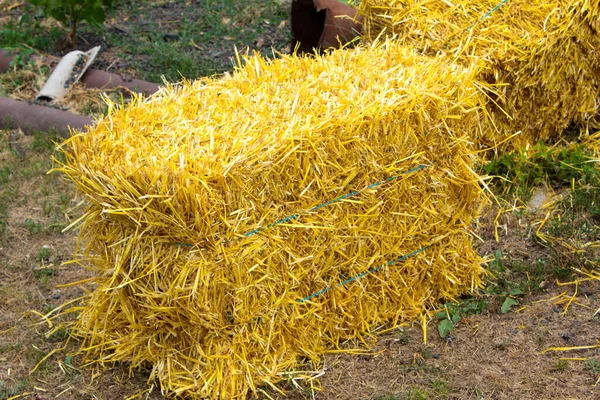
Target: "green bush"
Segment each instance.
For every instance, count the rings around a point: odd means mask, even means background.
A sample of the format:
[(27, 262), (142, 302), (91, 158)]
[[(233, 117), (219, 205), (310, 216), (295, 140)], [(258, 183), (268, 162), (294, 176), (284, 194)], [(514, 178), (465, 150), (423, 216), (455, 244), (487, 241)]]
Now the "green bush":
[(71, 23), (71, 29), (70, 40), (72, 45), (75, 45), (78, 23), (82, 21), (86, 21), (93, 24), (102, 25), (106, 18), (106, 11), (114, 6), (118, 0), (29, 0), (29, 2), (42, 8), (46, 17), (51, 17), (64, 24)]

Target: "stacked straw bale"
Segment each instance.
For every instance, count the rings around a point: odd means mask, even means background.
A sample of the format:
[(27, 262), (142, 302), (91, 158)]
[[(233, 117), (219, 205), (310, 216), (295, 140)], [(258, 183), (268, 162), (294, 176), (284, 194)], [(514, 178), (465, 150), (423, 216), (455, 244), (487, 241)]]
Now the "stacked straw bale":
[(60, 167), (89, 200), (87, 211), (80, 221), (82, 250), (97, 273), (97, 287), (82, 306), (74, 331), (83, 338), (82, 350), (91, 362), (125, 361), (135, 368), (149, 365), (165, 391), (197, 398), (244, 398), (245, 394), (294, 375), (310, 377), (307, 365), (318, 366), (323, 352), (339, 348), (341, 339), (362, 338), (376, 328), (414, 319), (435, 308), (440, 299), (453, 299), (481, 285), (481, 259), (473, 249), (469, 229), (484, 199), (472, 167), (474, 158), (468, 138), (480, 128), (481, 91), (472, 83), (477, 71), (417, 55), (395, 43), (334, 53), (322, 58), (283, 57), (270, 63), (257, 56), (247, 58), (232, 75), (166, 88), (158, 95), (123, 108), (111, 107), (109, 114), (90, 132), (75, 136), (63, 144), (66, 160)]
[(567, 126), (573, 123), (585, 128), (590, 119), (598, 113), (600, 90), (600, 1), (587, 0), (362, 0), (359, 8), (363, 16), (365, 41), (374, 40), (379, 36), (392, 35), (401, 43), (413, 45), (426, 55), (449, 55), (462, 64), (480, 64), (479, 80), (492, 84), (495, 89), (489, 93), (488, 107), (493, 118), (494, 126), (485, 130), (484, 146), (494, 145), (519, 131), (523, 134), (510, 144), (518, 146), (548, 139), (557, 139)]

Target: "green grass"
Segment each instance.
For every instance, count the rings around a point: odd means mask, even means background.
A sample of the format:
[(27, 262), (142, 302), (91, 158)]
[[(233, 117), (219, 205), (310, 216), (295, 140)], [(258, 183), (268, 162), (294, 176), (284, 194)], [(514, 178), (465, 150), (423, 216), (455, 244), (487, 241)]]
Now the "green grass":
[(6, 49), (19, 49), (19, 53), (23, 56), (14, 61), (18, 64), (25, 62), (32, 53), (31, 49), (43, 51), (53, 51), (62, 40), (66, 31), (56, 26), (49, 27), (42, 25), (43, 19), (39, 13), (29, 3), (25, 3), (22, 17), (17, 22), (10, 20), (6, 23), (0, 26), (0, 47)]
[[(118, 12), (130, 15), (125, 34), (121, 29), (108, 28), (106, 36), (108, 42), (119, 47), (119, 58), (132, 64), (133, 69), (140, 73), (138, 78), (161, 83), (163, 78), (170, 82), (179, 81), (183, 78), (192, 79), (204, 76), (210, 76), (231, 70), (233, 66), (234, 45), (243, 53), (247, 47), (253, 48), (265, 30), (275, 30), (283, 20), (288, 18), (288, 10), (275, 1), (250, 0), (242, 2), (234, 0), (200, 0), (196, 6), (183, 1), (176, 10), (182, 10), (180, 14), (173, 14), (165, 24), (159, 25), (154, 16), (163, 5), (151, 1), (133, 2), (128, 5), (123, 4)], [(271, 50), (261, 49), (264, 55), (272, 56)]]
[[(597, 163), (583, 144), (576, 144), (566, 147), (550, 147), (540, 142), (528, 150), (508, 152), (482, 166), (482, 171), (487, 174), (504, 178), (495, 182), (495, 186), (517, 195), (522, 198), (526, 198), (530, 195), (533, 188), (542, 184), (546, 184), (554, 188), (568, 187), (575, 186), (575, 192), (579, 192), (577, 198), (581, 206), (588, 208), (594, 200), (600, 199), (600, 170)], [(600, 206), (596, 200), (596, 207)]]
[(1, 354), (5, 354), (9, 352), (21, 350), (23, 346), (22, 343), (8, 343), (10, 344), (0, 345), (0, 352)]
[(44, 246), (40, 248), (36, 257), (36, 261), (38, 262), (47, 261), (49, 258), (51, 253), (50, 248)]
[(567, 360), (558, 360), (556, 364), (551, 368), (551, 372), (555, 372), (555, 373), (559, 372), (563, 372), (568, 370), (568, 367), (569, 365)]
[[(46, 174), (52, 167), (52, 157), (55, 153), (55, 146), (56, 136), (37, 134), (25, 145), (26, 158), (22, 160), (12, 152), (8, 142), (8, 135), (4, 131), (0, 136), (0, 153), (4, 156), (5, 163), (0, 169), (0, 244), (6, 244), (9, 239), (9, 216), (11, 209), (20, 208), (40, 209), (42, 213), (26, 214), (21, 218), (12, 221), (13, 226), (25, 229), (31, 235), (40, 235), (60, 233), (67, 223), (65, 216), (74, 194), (70, 186), (63, 182), (57, 174)], [(27, 185), (27, 182), (36, 181), (36, 185)]]
[(426, 400), (430, 398), (427, 392), (426, 391), (422, 391), (422, 389), (416, 388), (412, 388), (407, 392), (406, 396), (406, 400)]
[[(242, 54), (247, 48), (256, 49), (258, 42), (263, 41), (258, 51), (267, 56), (273, 57), (271, 46), (281, 50), (288, 44), (290, 35), (289, 26), (280, 24), (289, 18), (288, 6), (274, 0), (267, 1), (253, 0), (242, 1), (232, 0), (202, 0), (192, 6), (188, 1), (166, 3), (158, 1), (143, 0), (132, 2), (119, 2), (114, 10), (108, 12), (109, 17), (102, 27), (82, 22), (78, 32), (79, 37), (96, 37), (107, 43), (103, 51), (116, 50), (121, 63), (129, 64), (136, 74), (136, 78), (161, 83), (163, 78), (171, 82), (219, 74), (233, 69), (234, 45)], [(15, 61), (18, 66), (26, 67), (29, 57), (37, 51), (52, 53), (65, 51), (61, 47), (69, 30), (57, 23), (43, 24), (42, 11), (26, 3), (23, 7), (24, 15), (18, 22), (14, 19), (0, 26), (0, 48), (13, 49), (19, 56)], [(156, 15), (164, 16), (160, 22)]]
[(509, 152), (489, 161), (481, 167), (481, 172), (496, 177), (491, 183), (497, 193), (522, 200), (527, 200), (536, 186), (545, 185), (554, 189), (570, 189), (569, 195), (564, 200), (574, 212), (585, 211), (594, 216), (600, 216), (600, 163), (589, 151), (584, 144), (576, 143), (561, 147), (556, 146), (550, 147), (541, 142), (527, 150)]
[(0, 380), (0, 400), (6, 400), (18, 395), (26, 388), (28, 383), (28, 379), (25, 379), (20, 382), (16, 384), (11, 385)]
[(600, 372), (600, 361), (594, 358), (592, 358), (585, 361), (585, 369), (590, 371), (595, 374), (599, 374)]
[(438, 320), (438, 334), (443, 338), (447, 337), (461, 319), (467, 316), (481, 313), (486, 307), (486, 298), (480, 298), (478, 299), (469, 297), (456, 304), (450, 303), (443, 304), (443, 310), (437, 313), (436, 317)]
[[(496, 256), (489, 267), (494, 276), (489, 285), (486, 293), (507, 296), (514, 296), (514, 290), (529, 294), (537, 292), (541, 283), (548, 278), (568, 279), (572, 274), (574, 268), (597, 268), (600, 260), (596, 251), (588, 244), (597, 240), (600, 235), (600, 163), (583, 144), (575, 142), (569, 144), (550, 146), (540, 143), (526, 150), (510, 152), (488, 162), (481, 168), (483, 172), (501, 178), (492, 180), (492, 187), (501, 199), (510, 204), (525, 203), (536, 187), (544, 186), (553, 189), (558, 196), (548, 215), (540, 232), (544, 235), (539, 237), (534, 228), (530, 238), (541, 247), (547, 248), (545, 258), (524, 262)], [(520, 220), (539, 225), (541, 216), (535, 216), (536, 210), (520, 209), (517, 216)]]
[[(0, 168), (0, 244), (5, 243), (8, 229), (8, 213), (10, 204), (14, 194), (14, 190), (11, 184), (14, 175), (11, 166), (5, 165)], [(10, 148), (8, 144), (8, 135), (0, 135), (0, 153), (5, 152), (9, 152)]]

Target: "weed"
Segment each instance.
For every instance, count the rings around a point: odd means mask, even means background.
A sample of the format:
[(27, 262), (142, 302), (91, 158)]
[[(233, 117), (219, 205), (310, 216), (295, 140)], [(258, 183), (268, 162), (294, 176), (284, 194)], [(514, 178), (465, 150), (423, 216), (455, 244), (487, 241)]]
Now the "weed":
[(584, 145), (576, 144), (566, 148), (550, 147), (542, 143), (538, 144), (526, 150), (503, 154), (500, 158), (494, 159), (482, 166), (482, 171), (489, 175), (501, 176), (505, 179), (496, 183), (496, 185), (525, 199), (530, 195), (533, 188), (544, 183), (556, 188), (561, 187), (575, 187), (576, 201), (584, 208), (595, 202), (600, 213), (600, 205), (597, 201), (600, 197), (600, 189), (593, 184), (598, 182), (600, 175), (598, 167)]
[(529, 264), (514, 260), (509, 260), (504, 258), (501, 250), (497, 250), (494, 254), (494, 258), (489, 264), (488, 268), (492, 275), (483, 293), (490, 296), (499, 296), (503, 301), (501, 308), (501, 313), (507, 313), (515, 305), (519, 303), (516, 298), (527, 293), (531, 294), (540, 290), (540, 286), (549, 274), (550, 264), (546, 258), (537, 258), (533, 263)]
[(49, 282), (50, 278), (54, 276), (56, 274), (56, 270), (52, 267), (48, 266), (42, 266), (44, 267), (39, 267), (33, 268), (33, 271), (36, 278), (37, 279), (43, 284), (47, 284)]
[(420, 352), (420, 353), (424, 360), (425, 359), (429, 359), (433, 357), (433, 354), (430, 348), (426, 347)]
[(35, 234), (41, 233), (43, 229), (43, 227), (40, 223), (33, 220), (27, 217), (23, 223), (23, 227), (27, 229), (30, 233)]
[[(51, 343), (62, 342), (66, 340), (69, 336), (70, 335), (70, 331), (62, 327), (60, 328), (52, 331), (51, 334), (46, 337), (46, 341)], [(70, 364), (70, 360), (69, 358), (69, 362)]]
[(24, 390), (27, 385), (27, 379), (24, 380), (13, 386), (9, 386), (4, 382), (0, 380), (0, 400), (4, 400), (9, 399), (21, 397), (20, 395)]
[(554, 273), (556, 277), (560, 280), (566, 280), (573, 276), (573, 272), (572, 268), (566, 267), (557, 266), (555, 267), (554, 268)]
[(400, 329), (397, 333), (397, 343), (399, 343), (401, 345), (406, 345), (410, 343), (411, 339), (411, 338), (407, 331)]
[(600, 361), (594, 358), (592, 358), (586, 360), (584, 368), (586, 370), (592, 371), (595, 375), (600, 373)]
[(415, 388), (410, 388), (408, 392), (406, 394), (406, 399), (409, 400), (425, 400), (429, 399), (429, 394), (428, 396), (427, 392), (422, 392), (421, 389)]
[[(486, 164), (482, 168), (486, 173), (501, 176), (511, 182), (499, 181), (494, 184), (506, 193), (525, 199), (530, 195), (535, 186), (542, 184), (556, 188), (569, 188), (562, 191), (562, 201), (557, 203), (556, 212), (544, 227), (544, 234), (550, 236), (552, 240), (538, 242), (551, 250), (550, 263), (543, 259), (529, 265), (511, 261), (501, 262), (498, 256), (490, 265), (490, 270), (494, 271), (495, 279), (486, 289), (488, 294), (494, 293), (505, 297), (502, 312), (507, 311), (514, 302), (507, 296), (515, 296), (515, 291), (532, 293), (538, 290), (541, 282), (552, 275), (560, 279), (568, 279), (572, 273), (572, 267), (593, 267), (594, 263), (590, 259), (590, 252), (584, 244), (595, 241), (600, 235), (600, 227), (597, 222), (600, 215), (600, 170), (599, 163), (583, 144), (573, 144), (562, 148), (539, 144), (527, 150), (508, 153)], [(572, 251), (579, 248), (583, 251)]]
[[(564, 212), (558, 218), (554, 218), (550, 223), (548, 229), (549, 234), (555, 237), (573, 237), (577, 236), (586, 237), (597, 237), (600, 233), (600, 226), (593, 222), (582, 218), (581, 211), (585, 210), (589, 212), (591, 211), (580, 205), (577, 206), (568, 198), (562, 203), (566, 206)], [(572, 196), (573, 192), (568, 195)]]
[(28, 64), (30, 56), (34, 54), (34, 49), (45, 51), (50, 51), (55, 48), (61, 42), (64, 31), (56, 27), (41, 26), (39, 16), (35, 13), (31, 4), (25, 2), (23, 15), (17, 22), (10, 20), (0, 27), (0, 47), (7, 49), (11, 49), (18, 56), (12, 61), (13, 67), (23, 67)]
[(47, 315), (53, 313), (54, 310), (55, 312), (55, 307), (52, 305), (48, 303), (45, 303), (41, 308), (41, 312), (43, 315)]
[(49, 259), (50, 255), (51, 252), (49, 247), (45, 246), (42, 246), (38, 252), (38, 254), (36, 257), (36, 261), (39, 262), (46, 261)]
[(116, 0), (29, 0), (29, 2), (42, 8), (46, 17), (51, 17), (64, 24), (70, 23), (71, 27), (71, 32), (70, 37), (71, 45), (75, 45), (76, 41), (77, 27), (79, 22), (84, 20), (97, 25), (103, 24), (106, 17), (106, 10), (113, 7)]
[(567, 370), (568, 368), (568, 361), (566, 360), (558, 360), (557, 364), (551, 368), (551, 371), (554, 372), (563, 372)]
[(448, 397), (453, 391), (448, 382), (444, 380), (440, 379), (435, 379), (435, 380), (431, 382), (430, 387), (437, 397)]
[(462, 318), (467, 316), (481, 313), (486, 307), (486, 299), (478, 299), (469, 298), (457, 304), (447, 303), (444, 305), (444, 309), (435, 315), (439, 321), (438, 326), (438, 332), (442, 338), (445, 338)]

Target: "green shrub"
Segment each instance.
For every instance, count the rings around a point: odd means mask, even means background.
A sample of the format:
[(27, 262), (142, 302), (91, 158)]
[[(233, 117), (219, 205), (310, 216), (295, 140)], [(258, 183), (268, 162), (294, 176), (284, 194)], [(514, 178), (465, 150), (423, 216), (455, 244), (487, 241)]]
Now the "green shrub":
[(46, 17), (51, 17), (64, 24), (71, 23), (71, 29), (70, 40), (72, 45), (75, 45), (78, 23), (82, 21), (86, 21), (93, 24), (100, 25), (104, 23), (106, 16), (106, 10), (113, 7), (118, 0), (28, 0), (33, 4), (42, 8)]

